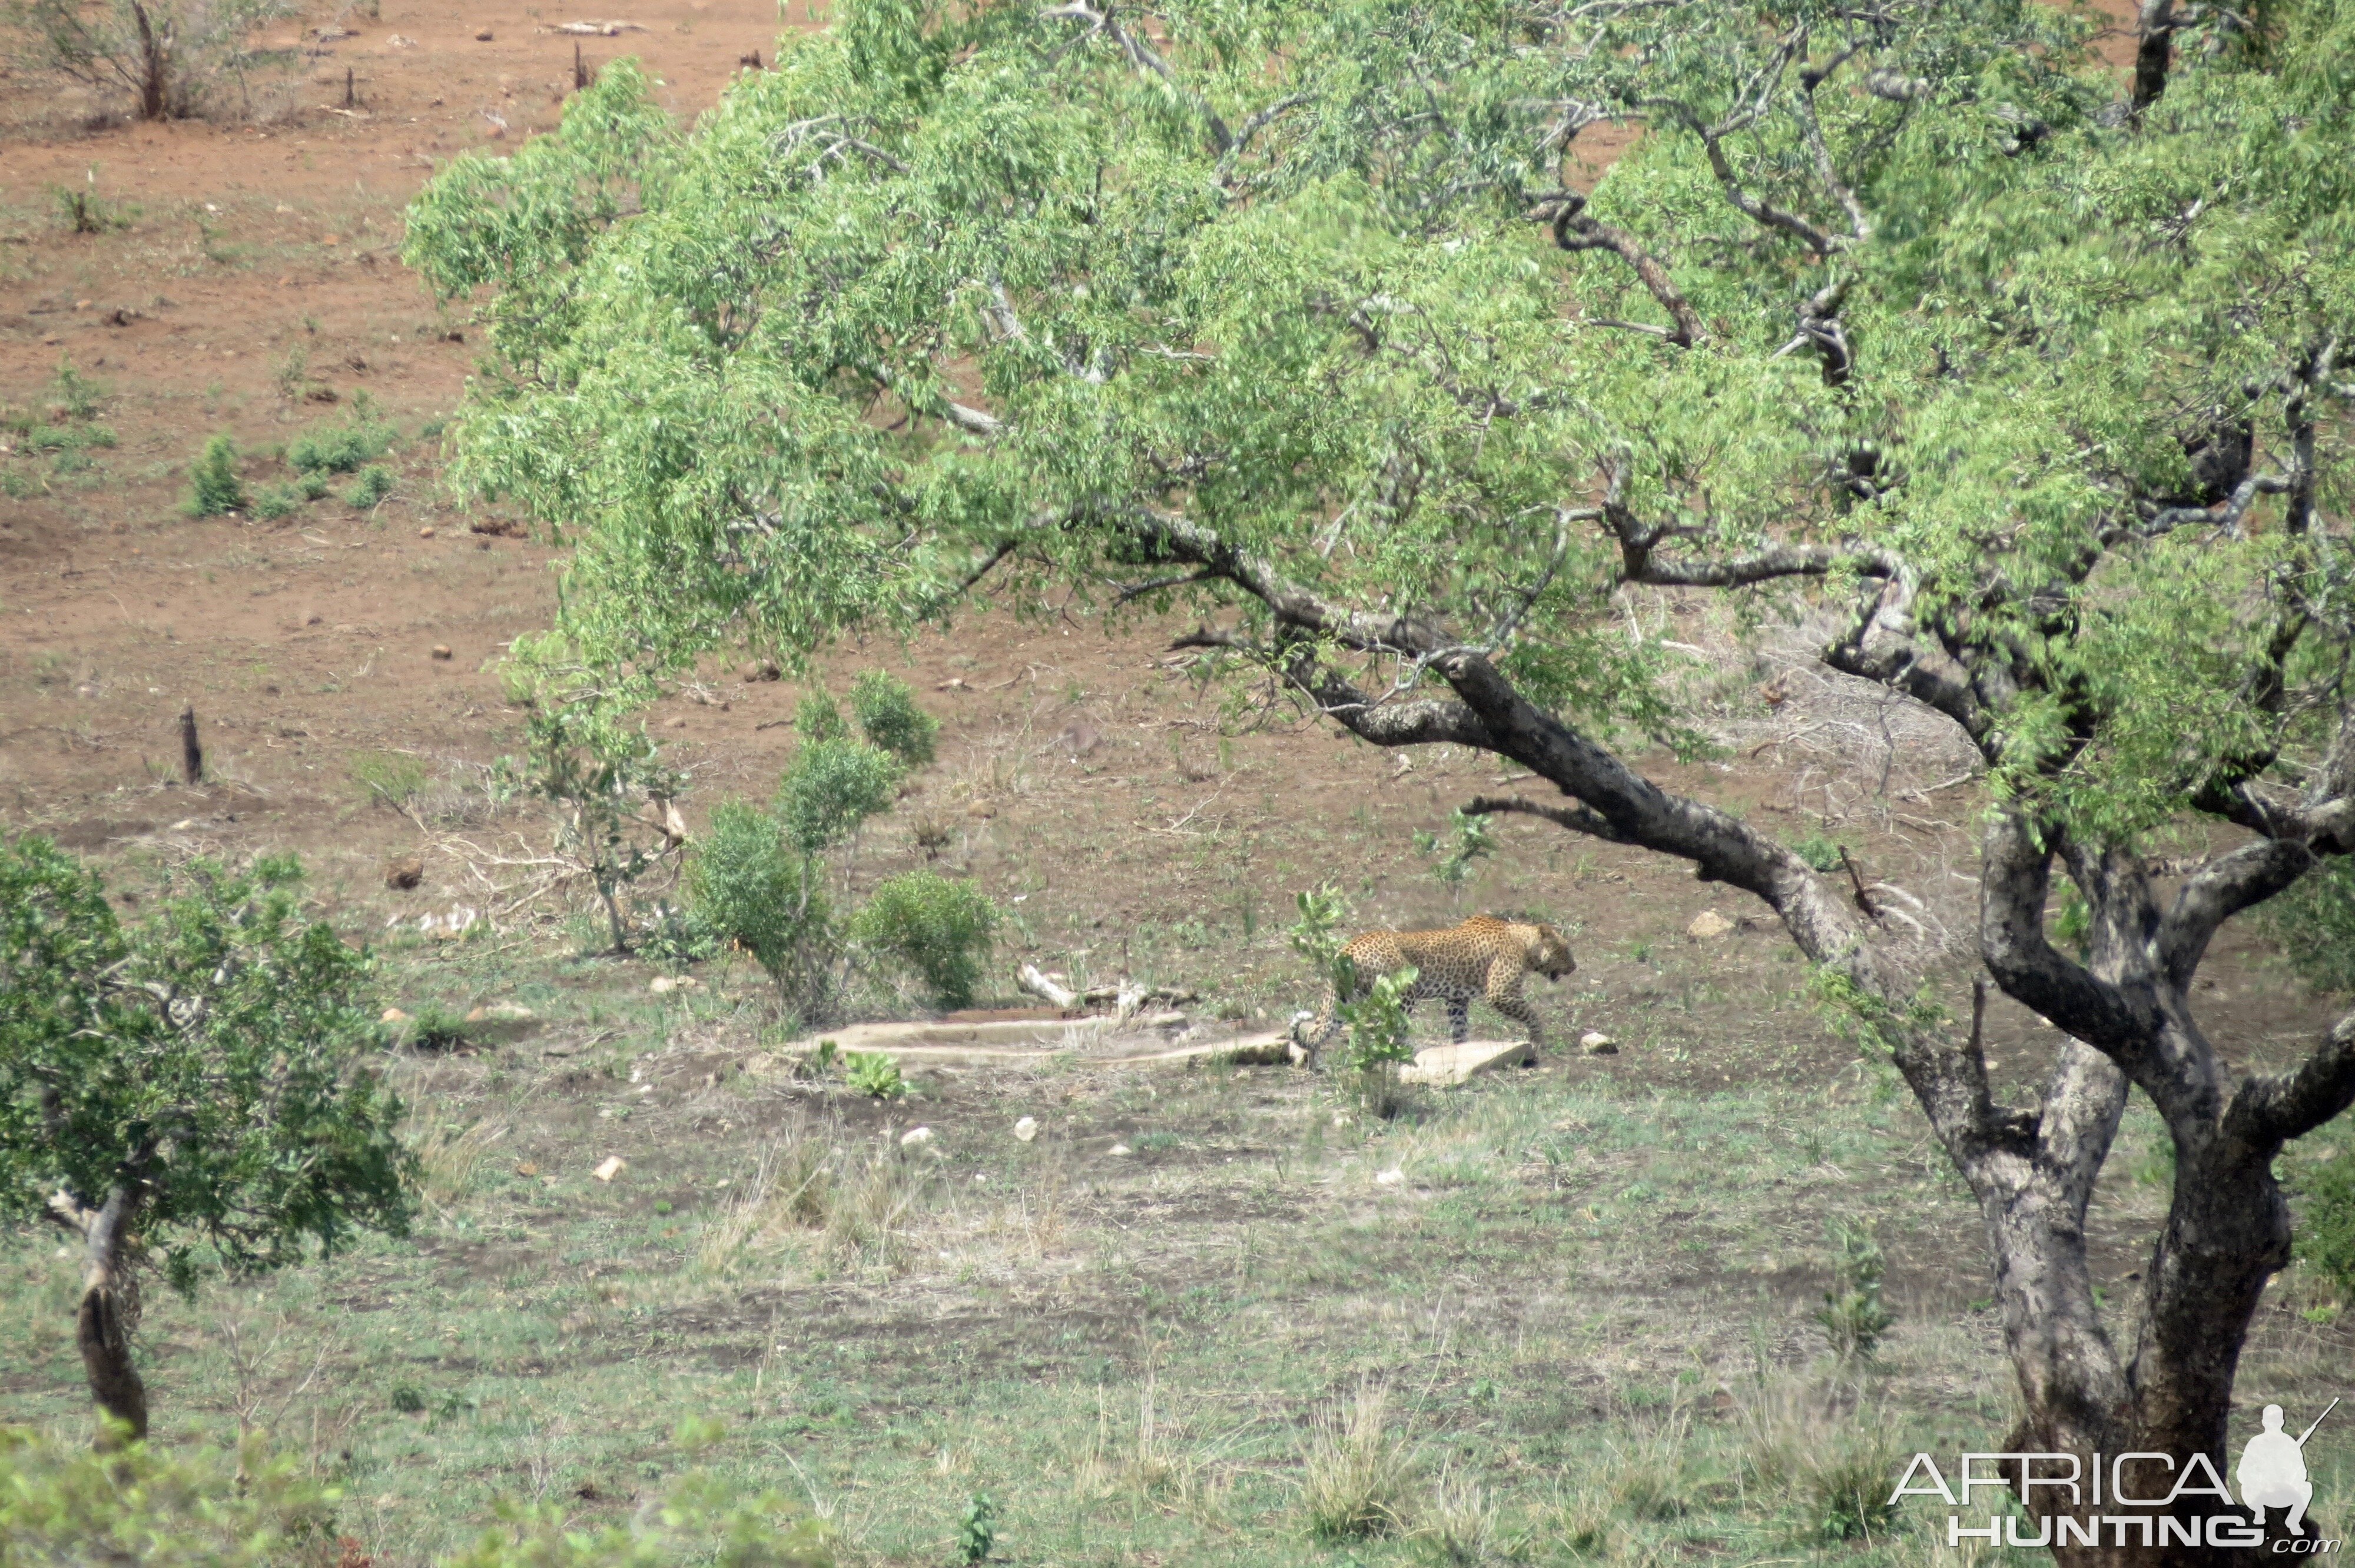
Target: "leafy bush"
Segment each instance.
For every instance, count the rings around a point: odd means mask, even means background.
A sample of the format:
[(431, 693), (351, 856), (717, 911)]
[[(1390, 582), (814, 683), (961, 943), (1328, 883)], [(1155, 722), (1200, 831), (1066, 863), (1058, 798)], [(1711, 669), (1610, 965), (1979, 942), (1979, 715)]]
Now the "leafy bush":
[(233, 440), (225, 434), (217, 434), (208, 440), (199, 459), (190, 471), (190, 493), (183, 508), (191, 517), (213, 516), (237, 511), (247, 505), (248, 497), (238, 471), (238, 455)]
[(851, 934), (858, 942), (890, 957), (922, 980), (939, 1006), (953, 1009), (971, 1003), (1002, 915), (996, 904), (970, 882), (945, 878), (921, 869), (884, 882), (851, 919)]
[(1447, 835), (1418, 830), (1412, 836), (1419, 853), (1436, 859), (1433, 874), (1443, 885), (1455, 889), (1466, 881), (1477, 861), (1494, 853), (1496, 846), (1491, 821), (1486, 815), (1474, 815), (1458, 809), (1452, 816)]
[(1869, 1232), (1838, 1221), (1829, 1229), (1834, 1254), (1833, 1284), (1815, 1317), (1827, 1333), (1833, 1353), (1843, 1361), (1868, 1358), (1896, 1320), (1881, 1297), (1884, 1261), (1877, 1242)]
[(879, 1099), (888, 1100), (899, 1097), (905, 1093), (905, 1083), (895, 1060), (887, 1054), (853, 1052), (844, 1054), (847, 1085), (855, 1091)]
[[(623, 705), (609, 704), (593, 688), (561, 701), (538, 694), (527, 724), (530, 746), (520, 779), (523, 787), (554, 803), (560, 811), (556, 849), (589, 874), (604, 908), (613, 953), (628, 952), (628, 928), (622, 907), (623, 891), (658, 862), (674, 842), (647, 812), (648, 804), (675, 800), (681, 779), (660, 761), (658, 748), (643, 728), (624, 723)], [(500, 764), (501, 788), (515, 774), (517, 765), (510, 759)]]
[(0, 19), (21, 39), (20, 61), (35, 69), (61, 75), (100, 91), (122, 91), (129, 97), (135, 115), (145, 120), (186, 117), (204, 108), (215, 84), (225, 75), (240, 74), (248, 60), (243, 40), (255, 26), (293, 13), (282, 0), (114, 0), (92, 5), (72, 0), (6, 0), (0, 4)]
[(257, 519), (275, 521), (295, 514), (302, 507), (303, 498), (290, 486), (274, 486), (260, 492), (253, 499), (252, 511)]
[(871, 670), (857, 677), (849, 701), (860, 728), (870, 744), (896, 757), (905, 766), (911, 768), (930, 764), (934, 758), (939, 721), (917, 707), (911, 688), (884, 671)]
[(271, 1455), (256, 1438), (237, 1454), (209, 1449), (159, 1449), (138, 1444), (104, 1455), (28, 1428), (0, 1427), (0, 1561), (30, 1564), (107, 1563), (130, 1568), (151, 1564), (160, 1568), (332, 1568), (343, 1553), (333, 1529), (333, 1494), (308, 1478), (296, 1457)]
[(666, 900), (659, 900), (645, 924), (639, 942), (639, 952), (653, 961), (679, 969), (709, 959), (717, 953), (722, 939), (692, 907), (683, 908), (672, 905)]
[(365, 510), (375, 506), (389, 494), (394, 486), (394, 477), (390, 469), (381, 463), (371, 463), (359, 471), (357, 481), (343, 496), (346, 503), (356, 509)]
[(811, 692), (804, 695), (797, 704), (794, 726), (805, 744), (847, 738), (848, 728), (837, 703), (829, 695), (822, 692)]
[[(1343, 1062), (1348, 1070), (1359, 1073), (1374, 1071), (1385, 1065), (1413, 1059), (1409, 1036), (1408, 995), (1420, 975), (1412, 965), (1378, 976), (1361, 996), (1338, 1007), (1338, 1013), (1347, 1029), (1348, 1045)], [(1337, 961), (1347, 966), (1346, 957)]]
[(396, 434), (391, 426), (368, 420), (364, 410), (356, 410), (356, 418), (345, 423), (303, 433), (288, 445), (287, 461), (305, 473), (356, 472), (388, 451)]
[(898, 759), (879, 748), (848, 738), (830, 738), (807, 743), (781, 779), (775, 801), (776, 813), (789, 842), (805, 856), (814, 856), (847, 839), (863, 820), (890, 808), (901, 773)]
[(776, 820), (758, 807), (737, 800), (719, 804), (687, 865), (686, 886), (691, 916), (713, 938), (740, 945), (772, 977), (785, 1005), (808, 1010), (824, 986), (824, 966), (832, 952), (832, 914), (807, 859), (792, 852)]
[(2334, 857), (2294, 884), (2291, 887), (2260, 907), (2260, 916), (2301, 977), (2317, 989), (2339, 992), (2355, 991), (2355, 861)]
[(2320, 1158), (2299, 1173), (2294, 1184), (2296, 1220), (2295, 1246), (2297, 1256), (2328, 1281), (2342, 1298), (2355, 1303), (2355, 1130), (2341, 1123), (2335, 1128), (2335, 1136), (2320, 1135)]
[(957, 1537), (957, 1545), (961, 1562), (970, 1564), (984, 1562), (991, 1555), (996, 1544), (995, 1528), (997, 1513), (994, 1501), (985, 1493), (977, 1493), (970, 1500), (961, 1518)]
[(249, 1275), (335, 1250), (358, 1227), (403, 1234), (412, 1214), (416, 1161), (396, 1136), (404, 1109), (366, 1065), (378, 1040), (367, 962), (324, 923), (304, 923), (296, 895), (301, 868), (292, 856), (263, 857), (239, 872), (200, 859), (183, 866), (135, 927), (122, 927), (96, 874), (46, 841), (29, 837), (0, 850), (0, 1224), (54, 1217), (81, 1232), (92, 1267), (80, 1311), (102, 1329), (85, 1361), (99, 1404), (143, 1435), (147, 1404), (121, 1316), (143, 1266), (159, 1267), (176, 1288), (190, 1293), (207, 1266)]
[(1841, 863), (1840, 846), (1830, 838), (1819, 832), (1812, 832), (1789, 842), (1787, 847), (1815, 872), (1828, 873), (1838, 869)]

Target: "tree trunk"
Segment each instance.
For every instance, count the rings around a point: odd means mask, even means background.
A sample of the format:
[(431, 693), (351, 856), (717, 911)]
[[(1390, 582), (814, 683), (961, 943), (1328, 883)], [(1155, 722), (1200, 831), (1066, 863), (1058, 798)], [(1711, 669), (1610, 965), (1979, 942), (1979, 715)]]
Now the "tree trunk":
[(168, 55), (165, 48), (155, 33), (148, 13), (140, 0), (130, 0), (131, 9), (139, 36), (141, 50), (139, 93), (139, 117), (150, 121), (166, 119), (168, 109)]
[(138, 1295), (131, 1269), (130, 1229), (140, 1202), (135, 1185), (117, 1185), (101, 1209), (87, 1211), (62, 1192), (50, 1199), (50, 1211), (82, 1234), (85, 1244), (84, 1291), (77, 1313), (77, 1340), (94, 1402), (110, 1421), (103, 1425), (98, 1442), (102, 1449), (123, 1441), (144, 1441), (149, 1426), (145, 1391), (133, 1358), (130, 1339), (137, 1317)]

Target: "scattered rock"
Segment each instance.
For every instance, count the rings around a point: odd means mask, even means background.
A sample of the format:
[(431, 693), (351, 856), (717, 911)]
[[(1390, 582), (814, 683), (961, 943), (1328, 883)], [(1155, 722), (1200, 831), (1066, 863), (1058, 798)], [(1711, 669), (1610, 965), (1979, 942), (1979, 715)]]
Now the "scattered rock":
[(514, 1169), (517, 1175), (531, 1177), (540, 1174), (535, 1162), (527, 1160), (517, 1164)]
[(432, 525), (420, 527), (419, 534), (420, 538), (432, 538), (436, 536), (437, 530)]
[(997, 809), (994, 803), (984, 800), (975, 800), (967, 807), (965, 814), (970, 818), (980, 820), (993, 819), (997, 813)]
[(929, 1127), (921, 1126), (909, 1130), (900, 1137), (900, 1143), (902, 1148), (916, 1148), (927, 1145), (933, 1141), (934, 1134)]
[(446, 662), (453, 658), (453, 651), (448, 645), (435, 644), (431, 651), (431, 656), (434, 661)]
[(968, 683), (963, 677), (952, 677), (936, 684), (935, 690), (943, 692), (954, 691), (961, 691), (968, 689)]
[(531, 1010), (514, 1003), (496, 1003), (475, 1008), (465, 1015), (464, 1022), (483, 1035), (516, 1039), (530, 1033), (538, 1027), (539, 1020)]
[(395, 1025), (410, 1022), (411, 1015), (396, 1007), (388, 1007), (380, 1016), (380, 1022)]
[(1721, 937), (1734, 929), (1734, 923), (1712, 909), (1704, 911), (1694, 918), (1688, 927), (1688, 935), (1692, 938), (1704, 939)]
[(655, 994), (667, 994), (678, 989), (678, 982), (674, 977), (665, 976), (657, 976), (650, 980), (648, 987), (649, 991)]
[(167, 831), (175, 832), (180, 832), (193, 830), (197, 824), (193, 819), (183, 819), (173, 823)]
[(748, 662), (741, 666), (740, 673), (743, 681), (749, 683), (780, 680), (782, 673), (781, 667), (773, 661), (762, 660)]
[(1612, 1037), (1603, 1033), (1590, 1031), (1582, 1036), (1580, 1043), (1589, 1055), (1611, 1055), (1619, 1054), (1619, 1045)]
[(627, 1169), (626, 1161), (618, 1156), (610, 1156), (594, 1169), (593, 1175), (602, 1182), (610, 1182), (620, 1173)]
[(1014, 1136), (1018, 1140), (1027, 1144), (1034, 1140), (1038, 1135), (1039, 1125), (1035, 1118), (1025, 1116), (1017, 1122), (1013, 1129)]
[(1129, 1147), (1124, 1143), (1116, 1143), (1111, 1147), (1108, 1152), (1114, 1156), (1126, 1156), (1133, 1152)]
[(1463, 1084), (1472, 1077), (1512, 1063), (1535, 1064), (1535, 1048), (1527, 1041), (1474, 1040), (1454, 1044), (1428, 1047), (1417, 1052), (1414, 1061), (1399, 1068), (1398, 1076), (1401, 1083), (1448, 1086)]
[(494, 34), (490, 29), (484, 29), (476, 32), (474, 36), (475, 41), (485, 42), (493, 41)]
[(424, 863), (420, 856), (413, 855), (389, 861), (385, 867), (384, 883), (389, 888), (404, 891), (414, 889), (421, 885), (424, 872)]
[(1403, 1184), (1405, 1179), (1402, 1171), (1395, 1167), (1377, 1173), (1372, 1180), (1377, 1186), (1395, 1186)]

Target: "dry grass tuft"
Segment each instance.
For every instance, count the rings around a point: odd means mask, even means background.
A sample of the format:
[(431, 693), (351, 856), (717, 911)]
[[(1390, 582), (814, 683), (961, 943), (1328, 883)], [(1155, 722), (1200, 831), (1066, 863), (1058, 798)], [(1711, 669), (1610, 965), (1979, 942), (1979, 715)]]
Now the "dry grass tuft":
[(1304, 1455), (1303, 1499), (1311, 1537), (1328, 1542), (1401, 1533), (1411, 1522), (1407, 1500), (1414, 1487), (1417, 1466), (1410, 1445), (1393, 1426), (1388, 1384), (1368, 1378), (1347, 1404), (1337, 1402), (1317, 1412)]

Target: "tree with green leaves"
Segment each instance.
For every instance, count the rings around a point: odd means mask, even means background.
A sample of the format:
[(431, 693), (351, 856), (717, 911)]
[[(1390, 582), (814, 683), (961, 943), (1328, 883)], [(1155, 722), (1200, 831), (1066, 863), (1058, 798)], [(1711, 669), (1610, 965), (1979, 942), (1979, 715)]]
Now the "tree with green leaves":
[[(967, 603), (1068, 601), (1188, 614), (1183, 645), (1374, 745), (1457, 744), (1508, 759), (1559, 792), (1465, 801), (1679, 859), (1777, 915), (1859, 1037), (1901, 1072), (1983, 1213), (2023, 1416), (2008, 1449), (2221, 1453), (2240, 1347), (2266, 1280), (2291, 1255), (2273, 1155), (2355, 1098), (2355, 1019), (2281, 1073), (2250, 1069), (2195, 1016), (2191, 981), (2217, 929), (2355, 847), (2346, 439), (2355, 313), (2355, 0), (2275, 0), (2241, 9), (2143, 0), (2130, 79), (2092, 58), (2090, 16), (2030, 0), (1795, 0), (1774, 6), (1444, 0), (849, 2), (681, 136), (648, 111), (642, 82), (613, 72), (523, 157), (462, 160), (412, 207), (408, 255), (445, 294), (488, 291), (497, 374), (476, 383), (457, 429), (462, 477), (573, 529), (565, 628), (594, 657), (682, 662), (730, 639), (794, 654), (846, 630), (907, 630)], [(1673, 654), (1622, 613), (1629, 595), (1662, 590), (1811, 604), (1839, 618), (1822, 659), (1933, 715), (1981, 758), (1989, 787), (1975, 976), (1941, 970), (1797, 852), (1630, 766), (1631, 741), (1699, 749), (1672, 701)], [(2132, 1086), (2157, 1105), (2177, 1150), (2176, 1182), (2125, 1338), (2094, 1298), (2084, 1217)], [(1969, 998), (1992, 984), (2062, 1031), (2036, 1093), (1992, 1084)], [(2084, 900), (2083, 955), (2056, 948), (2045, 919), (2056, 875)], [(1597, 182), (1581, 137), (1608, 122), (1642, 133)]]
[(91, 1393), (116, 1432), (144, 1436), (148, 1400), (131, 1351), (143, 1269), (156, 1268), (176, 1289), (191, 1293), (208, 1268), (250, 1275), (335, 1249), (363, 1227), (403, 1234), (413, 1212), (414, 1159), (396, 1138), (403, 1106), (361, 1062), (377, 1040), (368, 1003), (368, 962), (323, 923), (305, 922), (296, 895), (301, 870), (292, 857), (261, 859), (235, 873), (202, 860), (183, 866), (144, 919), (126, 928), (107, 901), (98, 875), (43, 839), (0, 846), (0, 1219), (50, 1221), (76, 1235), (86, 1259), (76, 1332)]

